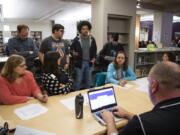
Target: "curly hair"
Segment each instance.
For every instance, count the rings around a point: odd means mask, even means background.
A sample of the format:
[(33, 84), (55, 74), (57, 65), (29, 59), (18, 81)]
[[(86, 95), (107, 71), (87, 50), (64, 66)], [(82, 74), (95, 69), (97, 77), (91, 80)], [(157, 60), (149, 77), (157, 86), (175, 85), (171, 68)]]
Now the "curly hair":
[(88, 29), (91, 30), (92, 26), (90, 22), (88, 21), (80, 21), (77, 27), (79, 33), (81, 33), (81, 30), (83, 26), (88, 26)]

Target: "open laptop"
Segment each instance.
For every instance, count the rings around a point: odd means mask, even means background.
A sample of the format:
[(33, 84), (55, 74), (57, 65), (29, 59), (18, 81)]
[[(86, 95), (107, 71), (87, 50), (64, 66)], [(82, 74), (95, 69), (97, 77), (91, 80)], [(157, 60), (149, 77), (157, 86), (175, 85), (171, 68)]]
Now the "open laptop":
[[(106, 124), (102, 118), (101, 115), (102, 110), (105, 109), (111, 111), (112, 111), (113, 108), (117, 106), (117, 103), (115, 95), (114, 88), (112, 87), (105, 87), (100, 89), (94, 90), (92, 90), (88, 91), (88, 95), (89, 103), (91, 111), (92, 114), (97, 121), (103, 125), (107, 125)], [(118, 121), (122, 119), (120, 118), (115, 117), (115, 121)]]

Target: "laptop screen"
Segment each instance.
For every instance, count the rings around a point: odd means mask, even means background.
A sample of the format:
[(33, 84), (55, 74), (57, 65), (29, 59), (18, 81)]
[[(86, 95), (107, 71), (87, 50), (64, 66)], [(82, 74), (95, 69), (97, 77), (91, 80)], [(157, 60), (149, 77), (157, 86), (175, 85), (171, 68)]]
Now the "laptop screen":
[(105, 87), (107, 88), (97, 89), (99, 90), (90, 91), (88, 92), (88, 96), (91, 110), (91, 112), (101, 111), (99, 110), (106, 109), (112, 107), (117, 106), (117, 104), (114, 92), (114, 88), (112, 87)]

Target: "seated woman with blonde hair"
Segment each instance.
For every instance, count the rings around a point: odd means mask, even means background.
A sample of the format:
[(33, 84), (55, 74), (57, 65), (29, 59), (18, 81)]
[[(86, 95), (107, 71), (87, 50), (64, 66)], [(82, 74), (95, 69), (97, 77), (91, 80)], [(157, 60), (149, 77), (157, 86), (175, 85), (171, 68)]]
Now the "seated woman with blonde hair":
[(8, 59), (3, 68), (0, 77), (0, 85), (1, 83), (0, 90), (0, 104), (14, 104), (23, 103), (34, 98), (36, 98), (40, 101), (43, 102), (47, 102), (48, 98), (47, 95), (42, 95), (40, 89), (36, 83), (32, 73), (26, 70), (27, 67), (26, 66), (25, 60), (22, 56), (16, 55), (11, 55)]
[(121, 86), (124, 86), (125, 85), (127, 81), (131, 81), (136, 79), (136, 75), (135, 74), (130, 66), (128, 66), (128, 63), (127, 58), (124, 52), (123, 51), (119, 51), (116, 55), (114, 61), (115, 62), (110, 63), (108, 67), (107, 74), (106, 83), (110, 83), (117, 84)]

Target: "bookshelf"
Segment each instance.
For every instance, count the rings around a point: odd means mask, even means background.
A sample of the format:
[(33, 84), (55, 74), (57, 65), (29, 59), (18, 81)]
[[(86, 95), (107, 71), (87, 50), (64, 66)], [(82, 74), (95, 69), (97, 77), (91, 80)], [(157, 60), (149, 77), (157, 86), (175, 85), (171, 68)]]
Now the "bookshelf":
[(138, 78), (145, 77), (147, 77), (148, 74), (153, 65), (158, 63), (162, 61), (162, 57), (164, 53), (169, 52), (173, 53), (175, 57), (176, 63), (180, 64), (180, 48), (165, 48), (163, 49), (158, 49), (155, 51), (149, 52), (151, 51), (143, 51), (137, 50), (135, 51), (134, 64), (134, 68), (135, 68), (134, 70)]
[(108, 17), (108, 28), (107, 39), (108, 41), (112, 41), (112, 35), (114, 34), (118, 34), (119, 36), (119, 43), (121, 43), (123, 45), (126, 52), (127, 54), (128, 52), (129, 41), (130, 25), (130, 18), (126, 16), (115, 15), (109, 14)]
[(0, 31), (0, 46), (3, 45), (3, 33), (4, 32)]
[[(38, 41), (42, 41), (42, 31), (30, 31), (30, 37), (35, 41), (36, 38)], [(11, 31), (11, 36), (13, 37), (17, 36), (17, 31)]]
[(17, 31), (11, 31), (11, 36), (13, 37), (17, 36)]
[(5, 48), (3, 42), (3, 33), (4, 32), (0, 31), (0, 54), (3, 54), (5, 50), (4, 51)]
[(31, 31), (30, 33), (30, 37), (31, 37), (38, 48), (40, 48), (40, 47), (42, 40), (42, 32), (40, 31)]
[(30, 36), (35, 42), (35, 40), (40, 41), (42, 41), (42, 31), (30, 31)]

